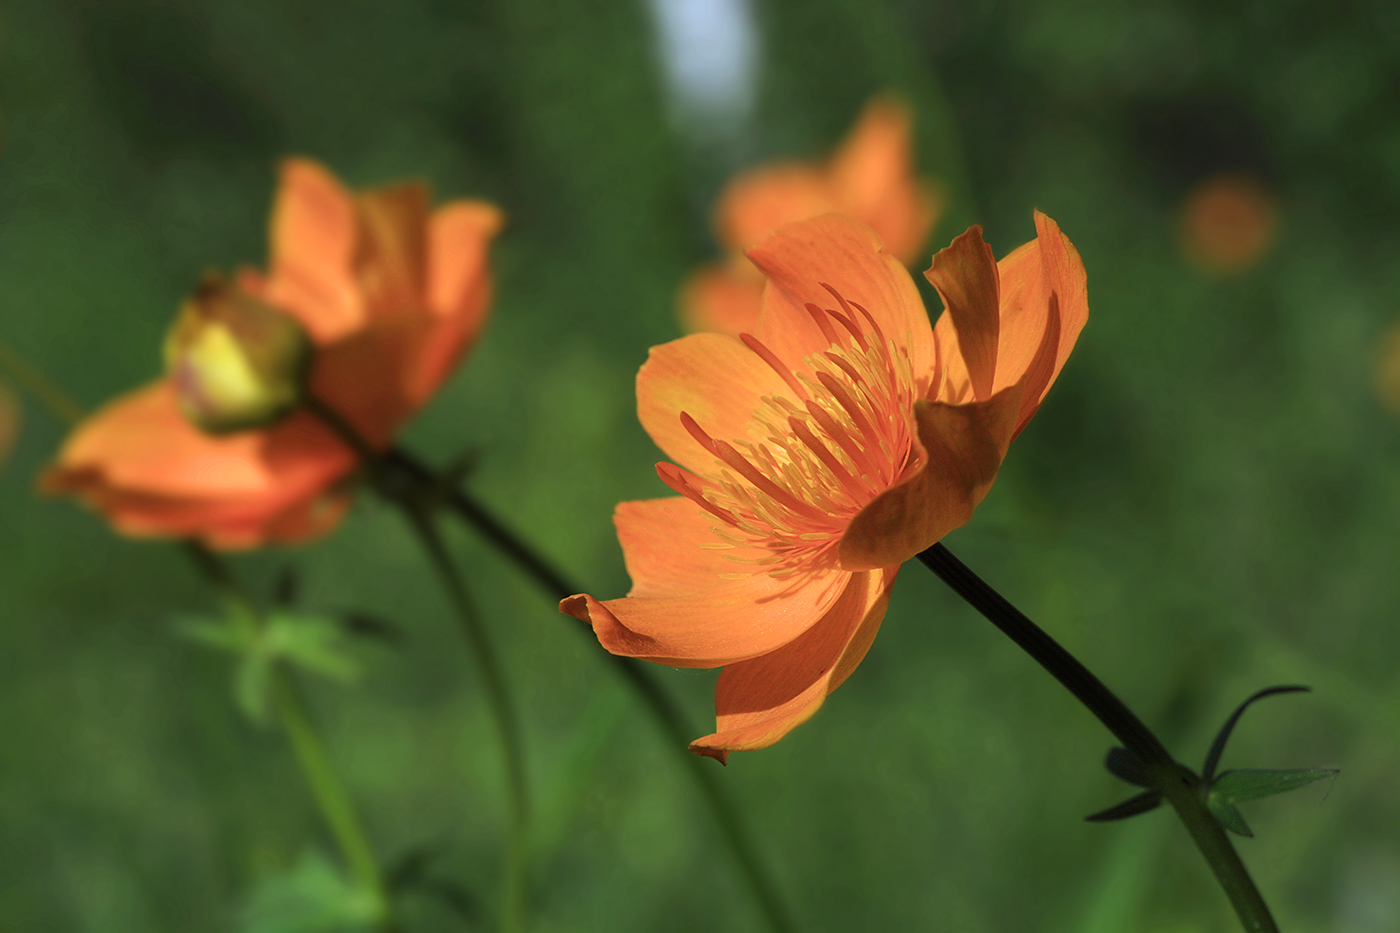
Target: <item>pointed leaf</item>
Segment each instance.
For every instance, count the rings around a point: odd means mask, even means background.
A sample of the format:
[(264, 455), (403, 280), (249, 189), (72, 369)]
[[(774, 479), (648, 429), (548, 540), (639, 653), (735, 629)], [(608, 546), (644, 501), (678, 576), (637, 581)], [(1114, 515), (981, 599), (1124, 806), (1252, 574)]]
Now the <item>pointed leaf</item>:
[(1267, 688), (1258, 691), (1240, 704), (1228, 719), (1216, 737), (1207, 755), (1202, 773), (1203, 780), (1207, 783), (1211, 783), (1227, 742), (1235, 726), (1246, 709), (1255, 702), (1268, 696), (1300, 692), (1310, 692), (1310, 687), (1299, 685), (1287, 685)]
[(1086, 817), (1085, 821), (1096, 822), (1106, 822), (1124, 819), (1150, 811), (1159, 806), (1162, 800), (1161, 792), (1154, 790), (1148, 790), (1114, 806)]
[(200, 616), (189, 616), (176, 619), (173, 630), (178, 636), (205, 646), (234, 653), (245, 653), (253, 649), (254, 643), (247, 631), (231, 624), (224, 620)]
[(1105, 767), (1113, 775), (1126, 782), (1142, 787), (1150, 787), (1153, 783), (1139, 760), (1130, 752), (1126, 749), (1121, 747), (1113, 747), (1108, 752), (1105, 761)]
[(1323, 768), (1307, 769), (1238, 769), (1226, 771), (1217, 777), (1210, 790), (1211, 795), (1237, 803), (1271, 796), (1299, 788), (1339, 773), (1339, 769)]
[(344, 682), (353, 681), (361, 674), (361, 665), (349, 652), (346, 634), (337, 620), (324, 615), (278, 612), (269, 617), (263, 640), (266, 652), (270, 655), (300, 666), (312, 672)]
[(1209, 810), (1221, 824), (1228, 830), (1244, 837), (1252, 838), (1254, 834), (1248, 826), (1239, 810), (1230, 802), (1211, 794), (1207, 801)]

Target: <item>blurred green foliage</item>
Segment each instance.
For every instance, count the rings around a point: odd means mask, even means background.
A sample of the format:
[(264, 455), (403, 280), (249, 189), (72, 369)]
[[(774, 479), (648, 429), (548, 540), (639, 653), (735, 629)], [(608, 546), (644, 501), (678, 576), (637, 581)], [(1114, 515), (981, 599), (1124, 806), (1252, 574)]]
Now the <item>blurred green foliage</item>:
[[(1286, 930), (1382, 933), (1400, 928), (1400, 572), (1400, 424), (1374, 401), (1368, 383), (1378, 335), (1400, 312), (1400, 6), (1371, 2), (1027, 0), (771, 0), (758, 4), (758, 103), (738, 143), (710, 140), (666, 102), (646, 6), (551, 0), (365, 2), (13, 0), (0, 13), (4, 146), (0, 154), (0, 336), (90, 405), (155, 376), (161, 332), (203, 269), (261, 262), (276, 158), (293, 152), (320, 158), (354, 185), (424, 175), (442, 196), (486, 196), (511, 218), (496, 258), (498, 297), (487, 337), (406, 439), (442, 462), (466, 447), (481, 451), (474, 489), (598, 595), (627, 588), (609, 517), (616, 500), (665, 495), (633, 409), (631, 379), (650, 345), (676, 337), (672, 291), (688, 269), (712, 254), (705, 210), (730, 170), (758, 159), (826, 152), (871, 93), (893, 86), (918, 109), (921, 169), (947, 182), (955, 199), (929, 250), (978, 221), (1000, 254), (1031, 237), (1030, 208), (1044, 208), (1077, 243), (1090, 273), (1091, 321), (1045, 408), (1016, 444), (991, 497), (949, 546), (1102, 675), (1190, 762), (1237, 701), (1266, 683), (1311, 683), (1316, 693), (1260, 708), (1232, 739), (1228, 767), (1342, 767), (1337, 784), (1248, 805), (1243, 853)], [(63, 428), (31, 413), (0, 487), (0, 925), (9, 931), (218, 931), (337, 889), (330, 848), (279, 734), (247, 725), (230, 696), (230, 659), (171, 636), (172, 619), (212, 605), (174, 547), (118, 540), (91, 514), (33, 496), (31, 477), (61, 442)], [(1099, 764), (1110, 739), (1066, 694), (917, 565), (909, 566), (870, 656), (814, 720), (768, 751), (735, 755), (724, 774), (805, 929), (1192, 933), (1235, 929), (1226, 902), (1166, 810), (1108, 826), (1080, 822), (1122, 793)], [(758, 915), (688, 782), (587, 634), (465, 532), (452, 539), (501, 644), (524, 711), (538, 819), (534, 930), (760, 930)], [(240, 557), (238, 567), (267, 592), (286, 563), (300, 567), (308, 612), (381, 615), (406, 630), (402, 646), (369, 652), (358, 683), (306, 682), (335, 758), (387, 863), (406, 858), (420, 883), (404, 909), (412, 931), (487, 925), (504, 823), (496, 744), (470, 661), (401, 521), (366, 497), (335, 536), (309, 548)], [(1224, 280), (1192, 271), (1176, 247), (1175, 213), (1192, 183), (1219, 170), (1251, 171), (1276, 190), (1283, 224), (1276, 250), (1250, 273)], [(664, 672), (706, 732), (713, 673)]]

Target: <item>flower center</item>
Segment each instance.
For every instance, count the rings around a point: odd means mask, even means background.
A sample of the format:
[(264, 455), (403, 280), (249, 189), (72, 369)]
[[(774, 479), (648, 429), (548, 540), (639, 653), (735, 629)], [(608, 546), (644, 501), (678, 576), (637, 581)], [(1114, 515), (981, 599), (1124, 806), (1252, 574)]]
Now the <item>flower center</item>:
[(902, 478), (909, 465), (915, 429), (912, 416), (916, 390), (907, 351), (885, 336), (869, 312), (824, 284), (842, 310), (805, 306), (828, 341), (828, 349), (805, 358), (805, 371), (791, 370), (751, 334), (740, 336), (745, 345), (780, 375), (792, 394), (765, 396), (753, 414), (748, 438), (729, 441), (713, 438), (685, 411), (679, 417), (689, 433), (727, 467), (698, 476), (669, 463), (657, 464), (660, 477), (674, 490), (692, 500), (717, 518), (715, 547), (759, 549), (767, 553), (757, 558), (731, 558), (755, 564), (775, 577), (786, 576), (815, 560), (826, 566), (836, 564), (835, 547), (855, 513)]

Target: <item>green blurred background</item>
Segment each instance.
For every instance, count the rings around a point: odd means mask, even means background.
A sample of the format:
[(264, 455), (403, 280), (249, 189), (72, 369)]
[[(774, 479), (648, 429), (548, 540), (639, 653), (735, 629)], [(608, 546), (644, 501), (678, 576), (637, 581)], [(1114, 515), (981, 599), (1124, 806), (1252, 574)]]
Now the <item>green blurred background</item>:
[[(632, 378), (650, 345), (675, 338), (674, 287), (712, 254), (707, 208), (731, 170), (766, 159), (827, 153), (872, 93), (893, 87), (917, 109), (920, 170), (945, 181), (954, 199), (928, 250), (979, 221), (999, 254), (1032, 237), (1031, 207), (1051, 213), (1080, 249), (1089, 272), (1092, 318), (1048, 403), (1014, 447), (992, 495), (949, 547), (1080, 656), (1195, 765), (1227, 712), (1258, 686), (1303, 682), (1317, 692), (1267, 701), (1242, 721), (1225, 766), (1341, 766), (1341, 779), (1245, 807), (1257, 837), (1239, 845), (1285, 930), (1384, 933), (1400, 929), (1400, 567), (1400, 426), (1370, 391), (1379, 336), (1400, 311), (1400, 7), (1387, 2), (995, 1), (766, 0), (751, 10), (749, 43), (695, 34), (680, 49), (750, 51), (752, 85), (722, 105), (685, 97), (670, 83), (654, 5), (543, 0), (485, 2), (13, 0), (0, 9), (0, 336), (89, 406), (155, 376), (162, 330), (203, 269), (261, 261), (277, 158), (313, 155), (356, 185), (423, 175), (441, 196), (486, 196), (511, 219), (496, 255), (498, 297), (486, 338), (405, 440), (435, 460), (478, 449), (474, 490), (596, 594), (621, 595), (628, 585), (609, 519), (616, 500), (665, 495), (633, 409)], [(737, 754), (723, 772), (803, 929), (1195, 933), (1239, 928), (1188, 838), (1165, 811), (1110, 826), (1080, 820), (1132, 792), (1100, 768), (1109, 735), (1061, 689), (917, 564), (908, 566), (871, 655), (814, 720), (768, 751)], [(89, 512), (34, 496), (33, 475), (60, 445), (64, 430), (32, 406), (0, 490), (0, 930), (141, 933), (236, 930), (249, 894), (330, 848), (280, 733), (247, 725), (230, 699), (230, 659), (173, 637), (173, 619), (211, 604), (176, 548), (117, 539)], [(452, 540), (487, 612), (524, 711), (538, 821), (532, 920), (534, 930), (763, 930), (760, 916), (685, 775), (586, 633), (468, 532)], [(497, 747), (471, 661), (399, 516), (367, 498), (323, 544), (238, 558), (238, 569), (264, 589), (287, 562), (302, 569), (308, 606), (380, 613), (406, 629), (401, 648), (363, 647), (368, 674), (354, 687), (309, 682), (313, 708), (386, 862), (429, 845), (434, 876), (462, 882), (489, 928), (504, 818)], [(1206, 276), (1183, 261), (1175, 230), (1180, 202), (1195, 181), (1220, 170), (1250, 171), (1276, 191), (1282, 225), (1275, 250), (1242, 276)], [(659, 670), (706, 733), (714, 673)], [(464, 921), (424, 894), (404, 905), (411, 930), (462, 929)]]

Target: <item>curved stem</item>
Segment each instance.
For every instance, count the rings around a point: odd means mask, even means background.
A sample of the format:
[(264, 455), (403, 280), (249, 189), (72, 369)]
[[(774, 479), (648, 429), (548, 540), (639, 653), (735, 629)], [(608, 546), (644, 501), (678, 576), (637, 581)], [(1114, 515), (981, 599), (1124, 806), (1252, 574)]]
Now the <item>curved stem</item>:
[(484, 624), (446, 548), (433, 518), (426, 510), (404, 503), (404, 511), (424, 547), (434, 571), (447, 594), (458, 622), (477, 659), (492, 712), (503, 748), (510, 817), (502, 914), (502, 929), (511, 933), (523, 930), (527, 881), (529, 809), (524, 749), (517, 716), (500, 661)]
[(939, 543), (918, 554), (918, 558), (964, 599), (1017, 644), (1082, 702), (1136, 758), (1177, 812), (1229, 898), (1245, 930), (1254, 933), (1279, 933), (1270, 911), (1223, 828), (1209, 812), (1205, 802), (1205, 787), (1193, 772), (1176, 762), (1152, 731), (1087, 668)]
[[(315, 802), (349, 869), (361, 887), (373, 897), (387, 928), (393, 928), (383, 877), (349, 794), (337, 776), (324, 747), (291, 681), (283, 672), (274, 667), (270, 692), (277, 715), (292, 745), (297, 761)], [(234, 624), (257, 631), (263, 628), (263, 618), (220, 557), (197, 541), (187, 541), (183, 549), (218, 592)]]
[[(667, 746), (676, 750), (686, 770), (699, 786), (702, 795), (771, 929), (780, 933), (792, 933), (798, 929), (746, 828), (742, 817), (706, 760), (689, 752), (688, 745), (695, 732), (648, 665), (633, 658), (609, 654), (605, 655), (617, 671), (641, 696), (667, 740)], [(561, 600), (584, 591), (566, 578), (503, 523), (458, 486), (443, 489), (436, 473), (407, 451), (395, 447), (384, 455), (384, 460), (418, 485), (435, 490), (442, 503), (499, 549), (554, 599)]]

